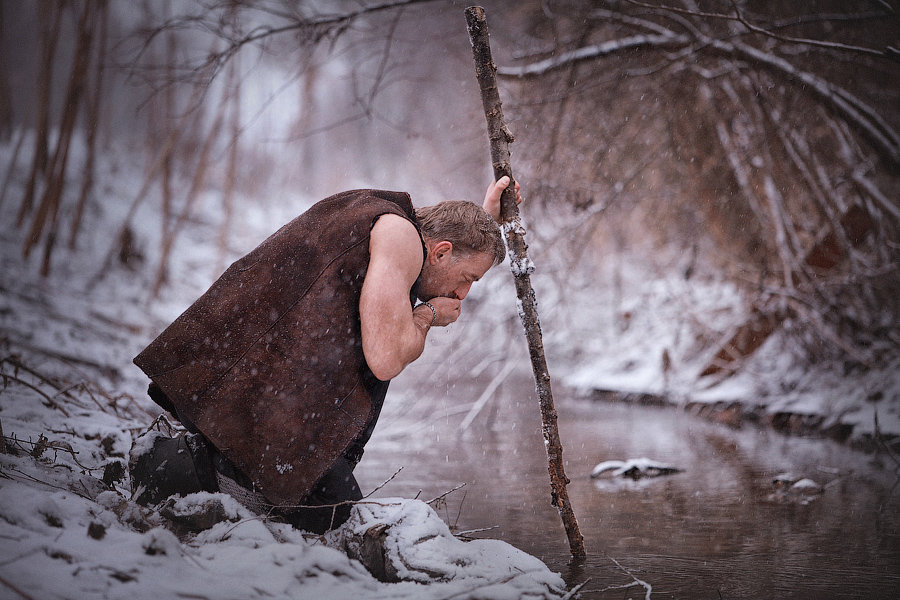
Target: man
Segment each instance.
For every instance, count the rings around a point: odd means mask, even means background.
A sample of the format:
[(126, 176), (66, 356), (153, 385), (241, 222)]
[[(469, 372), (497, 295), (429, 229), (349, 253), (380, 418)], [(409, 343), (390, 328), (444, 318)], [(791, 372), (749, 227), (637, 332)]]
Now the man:
[(414, 210), (407, 193), (355, 189), (317, 203), (231, 266), (209, 289), (133, 361), (151, 378), (150, 397), (178, 418), (191, 434), (172, 439), (156, 436), (135, 445), (131, 460), (132, 484), (141, 503), (157, 503), (169, 495), (203, 490), (227, 492), (257, 512), (273, 512), (299, 527), (320, 533), (341, 523), (349, 516), (350, 503), (363, 497), (352, 473), (375, 426), (390, 380), (421, 355), (429, 329), (455, 322), (472, 284), (504, 259), (505, 252), (498, 225), (500, 195), (510, 182), (505, 177), (488, 187), (482, 207), (459, 200)]

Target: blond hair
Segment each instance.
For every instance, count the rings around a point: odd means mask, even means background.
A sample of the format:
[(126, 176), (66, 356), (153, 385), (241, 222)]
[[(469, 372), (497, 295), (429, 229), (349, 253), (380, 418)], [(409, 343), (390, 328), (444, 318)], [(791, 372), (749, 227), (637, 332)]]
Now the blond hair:
[(469, 201), (455, 200), (447, 200), (432, 206), (417, 208), (415, 211), (417, 220), (425, 238), (435, 241), (449, 241), (453, 246), (455, 253), (464, 256), (474, 253), (484, 253), (492, 256), (494, 266), (503, 262), (505, 255), (505, 248), (499, 226), (483, 208)]

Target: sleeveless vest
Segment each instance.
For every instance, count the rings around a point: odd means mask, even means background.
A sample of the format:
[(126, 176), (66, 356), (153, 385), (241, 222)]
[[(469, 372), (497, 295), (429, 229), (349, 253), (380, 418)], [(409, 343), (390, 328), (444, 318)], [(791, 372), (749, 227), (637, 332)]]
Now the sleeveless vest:
[[(388, 384), (377, 380), (367, 365), (362, 351), (359, 300), (369, 260), (369, 232), (379, 216), (390, 213), (404, 217), (418, 227), (408, 193), (357, 189), (326, 198), (276, 232), (255, 249), (231, 265), (211, 287), (133, 360), (162, 390), (174, 406), (202, 432), (219, 451), (249, 477), (268, 500), (277, 505), (298, 505), (338, 456), (370, 435)], [(411, 291), (410, 303), (415, 302), (415, 289)]]

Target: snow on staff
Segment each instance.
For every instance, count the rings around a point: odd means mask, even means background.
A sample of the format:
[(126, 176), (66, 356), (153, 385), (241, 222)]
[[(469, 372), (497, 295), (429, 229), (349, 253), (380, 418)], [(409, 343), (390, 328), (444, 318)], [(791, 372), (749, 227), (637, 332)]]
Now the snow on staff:
[(568, 480), (565, 474), (562, 456), (562, 448), (557, 425), (557, 415), (553, 402), (549, 375), (544, 352), (534, 292), (529, 278), (535, 267), (527, 254), (527, 246), (524, 239), (525, 230), (520, 221), (510, 163), (509, 144), (515, 140), (505, 124), (496, 78), (496, 66), (492, 61), (488, 30), (483, 8), (475, 6), (465, 9), (469, 35), (472, 43), (476, 75), (480, 88), (490, 141), (492, 163), (495, 179), (508, 175), (510, 183), (501, 195), (501, 221), (517, 293), (519, 314), (524, 327), (533, 369), (542, 417), (542, 430), (546, 447), (551, 488), (551, 504), (556, 507), (564, 524), (572, 556), (585, 557), (584, 543), (566, 489)]

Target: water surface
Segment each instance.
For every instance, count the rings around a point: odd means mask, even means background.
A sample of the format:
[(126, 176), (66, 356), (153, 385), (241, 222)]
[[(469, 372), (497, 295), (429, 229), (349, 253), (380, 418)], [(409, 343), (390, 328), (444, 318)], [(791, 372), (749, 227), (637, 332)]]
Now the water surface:
[[(872, 457), (827, 440), (790, 437), (749, 426), (737, 431), (667, 408), (629, 406), (578, 399), (557, 384), (554, 389), (569, 484), (568, 489), (589, 557), (577, 565), (571, 561), (565, 533), (556, 510), (550, 505), (549, 480), (537, 401), (529, 378), (508, 378), (496, 391), (467, 430), (458, 427), (489, 380), (427, 386), (393, 385), (376, 431), (356, 472), (365, 493), (383, 483), (400, 467), (404, 469), (372, 497), (404, 496), (430, 500), (465, 482), (436, 506), (440, 515), (458, 531), (492, 528), (471, 536), (500, 538), (541, 559), (552, 569), (562, 573), (570, 585), (582, 584), (583, 598), (644, 598), (649, 585), (653, 598), (899, 598), (900, 594), (900, 495), (893, 463), (886, 457), (882, 467)], [(645, 480), (592, 480), (588, 474), (602, 460), (650, 457), (685, 469), (680, 474)], [(823, 493), (810, 497), (779, 493), (771, 482), (774, 476), (786, 470), (824, 485)]]

